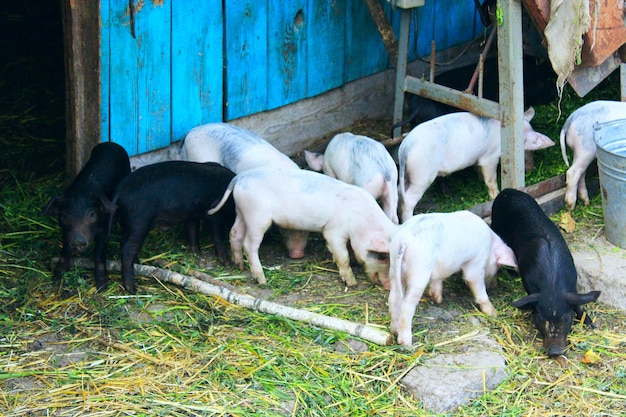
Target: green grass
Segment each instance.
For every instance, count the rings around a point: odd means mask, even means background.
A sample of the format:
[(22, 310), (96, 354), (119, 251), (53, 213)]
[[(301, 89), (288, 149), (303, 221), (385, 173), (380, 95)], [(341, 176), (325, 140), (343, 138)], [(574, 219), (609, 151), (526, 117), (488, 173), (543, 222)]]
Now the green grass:
[[(362, 416), (431, 415), (398, 384), (399, 378), (411, 367), (439, 353), (459, 351), (464, 345), (462, 338), (476, 331), (475, 318), (501, 345), (510, 375), (502, 384), (451, 414), (463, 416), (577, 415), (626, 414), (626, 314), (596, 303), (588, 307), (598, 322), (598, 329), (592, 332), (576, 324), (570, 336), (567, 369), (544, 357), (531, 318), (508, 304), (524, 294), (518, 277), (504, 270), (499, 273), (499, 284), (489, 295), (500, 316), (493, 318), (482, 315), (471, 301), (470, 292), (458, 276), (445, 281), (441, 309), (456, 312), (450, 321), (429, 318), (433, 304), (424, 296), (413, 324), (415, 347), (413, 351), (361, 341), (365, 349), (346, 351), (338, 348), (351, 339), (345, 334), (274, 316), (255, 313), (213, 297), (193, 293), (148, 277), (138, 277), (138, 296), (129, 296), (122, 288), (119, 275), (111, 274), (112, 286), (103, 293), (95, 293), (92, 271), (73, 269), (64, 275), (63, 293), (51, 281), (52, 258), (60, 253), (60, 234), (55, 220), (38, 214), (50, 198), (63, 190), (63, 101), (50, 85), (29, 89), (22, 84), (5, 82), (11, 92), (0, 97), (9, 114), (0, 115), (0, 278), (0, 414), (7, 416), (37, 415), (234, 416), (318, 416), (339, 415)], [(188, 254), (180, 228), (165, 232), (152, 231), (140, 254), (141, 260), (184, 272), (191, 268), (204, 271), (246, 292), (304, 309), (388, 329), (387, 292), (369, 283), (360, 268), (355, 268), (359, 286), (345, 293), (335, 268), (320, 236), (312, 236), (305, 260), (288, 260), (278, 235), (271, 233), (263, 244), (261, 256), (268, 278), (267, 288), (261, 289), (243, 272), (215, 264), (212, 243), (203, 235), (201, 258)], [(488, 200), (484, 184), (471, 171), (465, 176), (452, 177), (453, 200), (432, 189), (427, 197), (448, 212)], [(581, 104), (567, 89), (558, 121), (554, 104), (537, 110), (534, 127), (555, 139), (566, 115)], [(555, 148), (536, 154), (537, 169), (527, 180), (530, 184), (564, 171), (560, 153)], [(578, 205), (573, 213), (580, 229), (596, 230), (602, 223), (601, 204), (597, 196), (589, 207)], [(590, 97), (617, 99), (612, 82), (610, 89), (591, 93)], [(108, 258), (118, 258), (119, 235), (114, 232)], [(590, 349), (599, 355), (599, 362), (585, 365), (582, 360)], [(33, 106), (31, 98), (34, 90), (44, 97)], [(25, 69), (14, 62), (17, 75)], [(6, 70), (0, 80), (12, 80)]]

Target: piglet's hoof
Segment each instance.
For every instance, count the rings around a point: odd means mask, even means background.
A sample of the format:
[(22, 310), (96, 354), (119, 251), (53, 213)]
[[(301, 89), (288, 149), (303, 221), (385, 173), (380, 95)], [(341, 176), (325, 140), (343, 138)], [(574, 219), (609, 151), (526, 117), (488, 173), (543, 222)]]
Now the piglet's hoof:
[(96, 283), (96, 292), (100, 293), (105, 291), (107, 290), (109, 281), (108, 278), (103, 278), (105, 279), (97, 280)]

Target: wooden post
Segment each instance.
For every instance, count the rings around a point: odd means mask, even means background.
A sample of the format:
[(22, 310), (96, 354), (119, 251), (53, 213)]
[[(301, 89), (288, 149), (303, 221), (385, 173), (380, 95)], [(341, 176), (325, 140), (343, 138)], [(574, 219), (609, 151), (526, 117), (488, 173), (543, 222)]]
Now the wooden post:
[(498, 1), (498, 6), (502, 12), (502, 24), (496, 21), (497, 26), (499, 87), (499, 94), (502, 150), (501, 157), (501, 188), (522, 188), (525, 184), (525, 174), (523, 132), (523, 76), (521, 14), (521, 0)]
[[(400, 122), (402, 120), (404, 104), (405, 82), (408, 57), (408, 49), (411, 9), (401, 9), (401, 17), (399, 33), (399, 49), (396, 68), (395, 95), (394, 103), (393, 124)], [(401, 127), (398, 127), (393, 130), (392, 139), (401, 136)]]
[(66, 177), (68, 181), (74, 178), (88, 159), (92, 148), (101, 141), (100, 116), (100, 97), (99, 32), (100, 23), (99, 14), (99, 2), (88, 2), (68, 0), (61, 0), (64, 38), (66, 103)]

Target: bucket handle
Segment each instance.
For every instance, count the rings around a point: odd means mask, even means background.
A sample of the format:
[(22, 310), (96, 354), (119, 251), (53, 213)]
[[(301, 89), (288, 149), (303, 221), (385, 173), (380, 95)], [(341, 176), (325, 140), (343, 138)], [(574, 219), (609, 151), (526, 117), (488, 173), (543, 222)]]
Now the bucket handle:
[(626, 123), (626, 118), (620, 118), (622, 119), (617, 119), (605, 122), (595, 122), (593, 126), (595, 132), (605, 127), (609, 127), (609, 126), (622, 123)]

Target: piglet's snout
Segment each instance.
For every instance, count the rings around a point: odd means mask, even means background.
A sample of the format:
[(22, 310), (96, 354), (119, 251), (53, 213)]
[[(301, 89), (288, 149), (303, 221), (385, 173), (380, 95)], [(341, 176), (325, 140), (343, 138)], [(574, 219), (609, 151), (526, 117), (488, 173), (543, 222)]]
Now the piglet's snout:
[(89, 245), (89, 241), (86, 237), (81, 235), (77, 235), (72, 238), (71, 243), (71, 247), (77, 251), (82, 253), (83, 252), (87, 249)]

